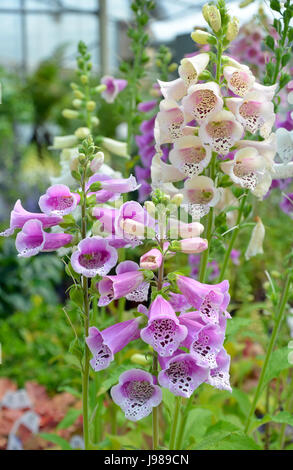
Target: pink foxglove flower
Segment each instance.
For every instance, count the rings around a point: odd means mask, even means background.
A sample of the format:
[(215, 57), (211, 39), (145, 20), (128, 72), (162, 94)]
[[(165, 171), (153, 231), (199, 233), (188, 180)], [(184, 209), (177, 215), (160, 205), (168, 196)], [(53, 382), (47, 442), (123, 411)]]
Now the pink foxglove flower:
[(229, 288), (229, 282), (226, 280), (214, 285), (204, 284), (190, 278), (184, 276), (178, 275), (177, 280), (177, 286), (190, 304), (198, 310), (203, 321), (206, 323), (218, 324), (220, 320), (220, 314), (224, 313), (225, 316), (229, 316), (226, 310), (230, 300), (230, 296), (228, 292)]
[(23, 226), (22, 230), (17, 234), (16, 239), (16, 248), (19, 253), (18, 256), (23, 257), (30, 257), (35, 255), (42, 251), (54, 251), (68, 244), (72, 241), (72, 235), (63, 233), (48, 233), (44, 232), (43, 227), (41, 221), (34, 219), (27, 221)]
[(163, 260), (163, 256), (161, 252), (161, 251), (156, 248), (154, 248), (149, 251), (140, 257), (140, 267), (144, 269), (154, 270), (159, 268), (161, 265)]
[(49, 215), (60, 215), (60, 216), (68, 214), (74, 211), (78, 204), (80, 199), (79, 195), (71, 192), (68, 186), (61, 184), (57, 184), (48, 188), (45, 194), (40, 197), (39, 202), (40, 209), (45, 213)]
[(199, 237), (204, 230), (204, 226), (201, 223), (197, 222), (185, 223), (181, 221), (171, 218), (169, 220), (170, 239), (176, 239), (180, 237), (183, 238), (190, 238)]
[(96, 327), (89, 328), (89, 336), (85, 339), (90, 350), (93, 355), (93, 359), (91, 359), (90, 364), (95, 371), (99, 371), (107, 368), (114, 358), (114, 355), (125, 347), (130, 342), (139, 338), (139, 326), (141, 319), (139, 318), (129, 320), (115, 324), (105, 329), (100, 332)]
[(119, 211), (117, 209), (109, 207), (99, 207), (97, 206), (93, 208), (93, 210), (92, 215), (101, 223), (101, 227), (102, 231), (108, 232), (110, 234), (114, 234), (115, 232), (115, 221)]
[(204, 382), (208, 379), (209, 373), (208, 369), (197, 364), (196, 360), (191, 355), (179, 350), (177, 351), (180, 354), (176, 354), (170, 359), (159, 359), (163, 370), (159, 372), (158, 380), (161, 386), (170, 390), (174, 395), (189, 398), (196, 389)]
[(115, 228), (115, 232), (117, 236), (123, 238), (134, 246), (141, 243), (141, 239), (144, 238), (145, 233), (147, 230), (147, 228), (153, 229), (155, 225), (155, 221), (141, 205), (137, 202), (133, 201), (130, 201), (125, 203), (120, 207), (118, 215), (116, 219)]
[(157, 146), (167, 143), (172, 143), (176, 139), (182, 136), (183, 132), (184, 116), (183, 111), (179, 105), (173, 100), (162, 100), (160, 103), (160, 110), (157, 115), (155, 126), (155, 138)]
[(105, 100), (108, 103), (113, 103), (115, 100), (117, 96), (127, 85), (127, 81), (123, 79), (117, 79), (110, 76), (103, 76), (100, 83), (106, 86), (106, 90), (104, 90), (101, 94), (101, 95)]
[(148, 372), (138, 369), (131, 369), (121, 374), (119, 378), (119, 384), (112, 387), (111, 394), (113, 401), (119, 406), (125, 414), (126, 418), (132, 421), (137, 421), (147, 416), (152, 412), (152, 408), (158, 406), (162, 400), (162, 392), (159, 386), (155, 384), (155, 378)]
[(138, 264), (132, 261), (125, 261), (116, 266), (116, 275), (109, 276), (105, 276), (98, 284), (99, 291), (101, 296), (98, 303), (99, 306), (104, 306), (109, 304), (112, 300), (124, 297), (129, 300), (139, 302), (147, 301), (149, 288), (149, 283), (144, 281), (144, 277), (143, 272), (139, 270)]
[(147, 327), (141, 330), (141, 337), (145, 342), (149, 344), (162, 356), (171, 356), (175, 351), (187, 335), (187, 330), (185, 326), (181, 325), (171, 305), (163, 297), (159, 295), (152, 303), (150, 307), (148, 323)]
[(262, 96), (265, 100), (270, 101), (272, 100), (277, 90), (278, 84), (273, 85), (269, 86), (266, 86), (259, 83), (255, 82), (253, 86), (250, 91), (250, 92), (254, 93), (254, 92)]
[(223, 72), (224, 72), (224, 76), (227, 82), (228, 87), (231, 91), (237, 95), (242, 97), (251, 90), (255, 82), (255, 78), (252, 73), (248, 68), (244, 69), (239, 69), (235, 67), (231, 66), (225, 66)]
[(208, 379), (207, 383), (218, 389), (222, 390), (226, 390), (231, 392), (232, 390), (230, 383), (230, 376), (229, 372), (230, 366), (230, 357), (224, 348), (222, 348), (217, 355), (216, 360), (217, 366), (211, 370), (210, 370)]
[(243, 128), (240, 123), (236, 121), (235, 116), (229, 111), (224, 110), (212, 116), (199, 128), (199, 135), (204, 145), (210, 145), (214, 151), (223, 155), (227, 155), (232, 147), (241, 137), (243, 133)]
[(181, 77), (177, 79), (172, 81), (166, 82), (158, 80), (159, 85), (163, 96), (166, 100), (172, 100), (177, 101), (181, 100), (186, 93), (187, 89), (184, 81)]
[(230, 110), (234, 113), (237, 119), (243, 126), (247, 130), (252, 133), (254, 133), (258, 130), (260, 130), (260, 135), (265, 138), (269, 136), (275, 120), (274, 107), (273, 103), (264, 99), (262, 95), (258, 93), (248, 93), (244, 99), (238, 98), (226, 98), (226, 104)]
[(116, 249), (109, 245), (108, 241), (99, 237), (89, 237), (80, 241), (75, 252), (71, 255), (71, 264), (74, 271), (86, 277), (93, 277), (99, 274), (102, 276), (106, 275), (117, 262), (118, 257)]
[(194, 85), (189, 88), (187, 96), (183, 97), (182, 104), (183, 108), (186, 115), (186, 120), (190, 121), (194, 119), (200, 124), (206, 120), (213, 115), (221, 111), (223, 107), (223, 100), (220, 94), (220, 88), (218, 84), (214, 82), (206, 82), (208, 83)]
[(210, 146), (203, 145), (200, 138), (194, 135), (190, 135), (181, 137), (175, 140), (173, 148), (169, 154), (169, 158), (172, 165), (184, 175), (190, 178), (199, 175), (209, 163), (211, 158), (211, 154), (212, 154)]
[(0, 234), (0, 236), (4, 236), (6, 237), (12, 235), (16, 229), (21, 229), (27, 221), (32, 220), (39, 220), (44, 228), (48, 228), (57, 225), (62, 222), (62, 217), (55, 215), (49, 215), (42, 213), (32, 213), (27, 211), (23, 208), (20, 200), (17, 200), (13, 209), (10, 216), (10, 227)]
[(213, 180), (210, 178), (202, 175), (191, 178), (185, 181), (183, 193), (188, 204), (188, 211), (195, 219), (199, 219), (208, 213), (211, 207), (215, 206), (218, 202), (220, 198), (220, 189), (215, 188)]
[(224, 340), (225, 336), (225, 330), (218, 325), (212, 324), (207, 324), (199, 331), (195, 333), (194, 338), (191, 344), (189, 345), (190, 353), (196, 361), (198, 365), (212, 369), (217, 367), (216, 357), (218, 353), (223, 345)]
[(178, 251), (187, 254), (200, 253), (208, 248), (208, 241), (199, 237), (195, 237), (193, 238), (187, 238), (179, 241), (175, 240), (171, 242), (170, 250), (173, 251)]
[(183, 58), (178, 69), (178, 73), (183, 80), (187, 88), (194, 84), (196, 84), (199, 78), (199, 76), (207, 66), (209, 61), (209, 53), (202, 53), (194, 56), (193, 57)]
[(274, 163), (274, 158), (276, 154), (277, 150), (276, 134), (272, 133), (268, 139), (262, 141), (248, 140), (239, 140), (236, 144), (237, 149), (247, 148), (248, 147), (252, 147), (257, 150), (260, 155), (266, 160), (269, 167)]
[(145, 101), (138, 104), (137, 109), (141, 112), (146, 113), (144, 112), (148, 112), (152, 110), (156, 107), (157, 103), (157, 102), (156, 98), (155, 100)]
[(109, 179), (102, 181), (101, 182), (102, 189), (113, 192), (114, 193), (126, 193), (134, 191), (138, 189), (138, 185), (136, 181), (136, 179), (132, 174), (129, 178), (125, 179), (118, 178), (114, 179)]

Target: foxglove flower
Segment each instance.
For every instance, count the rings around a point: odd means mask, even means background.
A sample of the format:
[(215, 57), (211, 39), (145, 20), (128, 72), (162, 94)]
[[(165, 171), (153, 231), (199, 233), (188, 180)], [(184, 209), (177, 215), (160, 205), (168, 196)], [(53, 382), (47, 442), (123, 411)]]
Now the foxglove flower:
[(195, 333), (194, 338), (192, 342), (189, 347), (190, 353), (194, 358), (199, 366), (204, 367), (208, 367), (209, 369), (216, 368), (217, 366), (216, 358), (218, 353), (223, 345), (224, 340), (225, 336), (225, 330), (218, 325), (214, 324), (207, 324), (199, 331)]
[(162, 161), (158, 152), (152, 159), (151, 170), (151, 174), (152, 182), (158, 185), (165, 183), (172, 182), (177, 182), (183, 180), (185, 176), (184, 173), (179, 170), (176, 166), (168, 164)]
[(243, 128), (240, 123), (237, 122), (234, 115), (229, 111), (224, 110), (210, 117), (199, 129), (199, 136), (204, 145), (210, 145), (214, 151), (222, 155), (226, 155), (229, 153), (230, 149), (241, 137), (243, 133)]
[(102, 182), (109, 180), (112, 180), (111, 176), (101, 173), (96, 173), (90, 177), (86, 186), (87, 195), (90, 196), (94, 194), (95, 194), (97, 203), (104, 203), (109, 201), (113, 201), (120, 197), (120, 194), (108, 189), (100, 189), (97, 191), (93, 192), (89, 191), (90, 186), (94, 183), (98, 182), (101, 183), (101, 188), (102, 186)]
[(113, 103), (115, 100), (117, 96), (127, 85), (127, 81), (123, 79), (117, 79), (110, 76), (103, 76), (100, 83), (106, 86), (106, 90), (104, 90), (101, 94), (101, 95), (105, 100), (108, 103)]
[(183, 111), (179, 105), (173, 100), (162, 100), (160, 103), (160, 110), (157, 115), (156, 119), (155, 128), (155, 138), (157, 146), (160, 147), (160, 145), (167, 143), (172, 143), (176, 139), (182, 136), (183, 132), (184, 116)]
[(161, 252), (161, 251), (156, 248), (154, 248), (149, 251), (140, 257), (140, 267), (144, 269), (154, 270), (159, 268), (161, 265), (163, 260), (163, 256)]
[(173, 251), (178, 251), (186, 254), (199, 253), (206, 250), (208, 247), (208, 241), (199, 237), (195, 237), (193, 238), (189, 238), (178, 241), (172, 241), (170, 246), (170, 250)]
[(211, 207), (215, 206), (219, 201), (221, 194), (220, 189), (215, 188), (213, 180), (211, 178), (204, 176), (197, 176), (185, 181), (183, 193), (188, 204), (188, 211), (194, 219), (199, 219), (208, 213)]
[(204, 226), (201, 223), (197, 222), (185, 223), (176, 219), (170, 218), (169, 221), (169, 234), (171, 239), (176, 239), (180, 237), (183, 238), (190, 238), (199, 237), (204, 230)]
[(125, 203), (120, 207), (118, 215), (116, 219), (115, 226), (115, 232), (118, 237), (120, 236), (129, 242), (134, 246), (141, 243), (141, 239), (144, 238), (145, 233), (148, 229), (153, 229), (155, 225), (155, 221), (140, 204), (134, 201), (130, 201)]
[(89, 237), (80, 241), (75, 252), (71, 255), (71, 262), (73, 270), (76, 272), (90, 278), (98, 275), (105, 276), (110, 270), (117, 262), (118, 257), (116, 249), (109, 245), (108, 241), (99, 237)]
[(144, 277), (143, 272), (139, 270), (138, 264), (132, 261), (124, 261), (119, 264), (116, 269), (116, 275), (109, 276), (105, 276), (98, 284), (99, 291), (101, 296), (98, 303), (99, 306), (104, 306), (109, 304), (113, 299), (117, 299), (123, 297), (127, 297), (125, 298), (132, 301), (141, 302), (146, 301), (148, 297), (149, 283), (144, 281)]
[(190, 304), (198, 310), (203, 321), (206, 323), (218, 324), (220, 320), (220, 314), (224, 313), (225, 317), (230, 315), (225, 311), (230, 301), (230, 296), (228, 292), (229, 288), (229, 282), (226, 280), (214, 285), (203, 284), (195, 280), (184, 276), (178, 275), (177, 280), (177, 286)]
[(223, 107), (223, 100), (220, 94), (220, 88), (218, 84), (214, 82), (210, 82), (203, 84), (199, 84), (189, 87), (187, 96), (183, 97), (182, 104), (183, 108), (186, 115), (186, 120), (190, 122), (193, 118), (200, 124), (202, 123), (214, 114), (215, 114), (221, 111)]
[(285, 194), (280, 204), (280, 207), (283, 212), (291, 216), (292, 218), (293, 212), (293, 193), (288, 193), (290, 194)]
[(101, 230), (109, 233), (110, 234), (114, 234), (115, 232), (115, 224), (116, 216), (117, 218), (119, 212), (118, 209), (113, 208), (109, 207), (95, 207), (94, 206), (92, 215), (101, 223)]
[(228, 88), (234, 93), (239, 96), (244, 97), (247, 92), (251, 90), (255, 82), (255, 78), (249, 69), (239, 69), (235, 67), (231, 66), (226, 66), (223, 70), (224, 76), (227, 82)]
[(159, 358), (163, 370), (159, 372), (158, 381), (161, 386), (170, 390), (174, 395), (189, 398), (192, 394), (201, 384), (207, 380), (210, 371), (207, 368), (199, 366), (196, 361), (191, 355), (177, 350), (179, 354), (175, 354), (171, 359), (167, 358), (168, 359)]
[(171, 305), (163, 297), (159, 295), (152, 303), (150, 307), (148, 323), (147, 327), (141, 330), (141, 337), (146, 343), (150, 344), (159, 355), (163, 356), (171, 356), (175, 351), (187, 335), (187, 330), (185, 326), (181, 325)]
[(211, 370), (210, 369), (208, 380), (207, 378), (207, 383), (218, 389), (222, 390), (226, 390), (231, 392), (232, 390), (230, 383), (230, 376), (229, 372), (230, 366), (230, 357), (224, 348), (222, 348), (217, 355), (216, 360), (217, 366)]
[(129, 320), (115, 324), (105, 329), (100, 332), (96, 327), (89, 328), (89, 335), (86, 339), (86, 342), (90, 350), (93, 355), (93, 359), (91, 359), (90, 364), (95, 371), (99, 371), (107, 368), (114, 358), (114, 355), (121, 350), (131, 342), (139, 338), (139, 326), (141, 319), (139, 318)]
[(145, 113), (150, 111), (154, 109), (155, 108), (157, 104), (157, 100), (155, 99), (156, 100), (145, 101), (138, 104), (137, 108), (140, 112), (144, 112)]
[(0, 234), (0, 236), (4, 236), (6, 237), (12, 235), (16, 229), (21, 229), (27, 221), (34, 220), (39, 220), (44, 228), (48, 228), (57, 225), (62, 222), (62, 217), (55, 215), (51, 216), (43, 213), (32, 213), (27, 211), (23, 208), (20, 200), (17, 200), (13, 209), (10, 216), (10, 227)]
[(132, 174), (129, 178), (125, 179), (121, 179), (117, 178), (113, 179), (106, 179), (102, 181), (101, 182), (102, 189), (113, 192), (114, 193), (126, 193), (134, 191), (137, 189), (139, 185), (137, 184), (136, 179)]
[(277, 151), (280, 158), (282, 162), (286, 164), (286, 163), (290, 162), (293, 158), (293, 131), (289, 131), (283, 128), (279, 128), (276, 132), (277, 146)]
[(257, 221), (257, 222), (255, 226), (252, 231), (250, 240), (248, 246), (246, 250), (245, 255), (246, 260), (248, 260), (252, 257), (256, 256), (258, 254), (262, 254), (264, 253), (263, 248), (263, 243), (265, 235), (265, 228), (260, 218), (258, 216)]
[(158, 406), (162, 400), (162, 393), (160, 387), (155, 384), (155, 380), (153, 376), (147, 372), (137, 369), (131, 369), (121, 374), (119, 380), (119, 384), (112, 387), (111, 394), (113, 401), (119, 406), (125, 414), (126, 418), (132, 421), (137, 421), (147, 416), (152, 412), (152, 408)]
[(48, 233), (44, 232), (42, 224), (39, 220), (33, 219), (27, 221), (23, 226), (22, 230), (17, 234), (16, 239), (16, 248), (19, 253), (18, 256), (23, 257), (30, 257), (35, 255), (42, 251), (54, 251), (68, 244), (72, 241), (72, 235), (63, 233)]
[(180, 77), (184, 82), (187, 88), (194, 84), (196, 84), (199, 78), (199, 76), (207, 66), (209, 61), (209, 53), (202, 53), (191, 57), (182, 59), (178, 71)]
[(237, 149), (241, 149), (249, 147), (253, 147), (267, 162), (269, 168), (274, 162), (274, 158), (277, 151), (276, 138), (276, 134), (272, 133), (268, 139), (262, 141), (248, 140), (239, 140), (236, 144)]
[(254, 133), (258, 130), (260, 130), (260, 135), (264, 138), (268, 138), (275, 120), (274, 106), (272, 102), (265, 100), (263, 96), (255, 92), (253, 93), (249, 92), (244, 99), (238, 98), (226, 98), (226, 106), (234, 113), (237, 119), (243, 126), (247, 130), (252, 133)]
[(127, 152), (127, 145), (125, 142), (121, 142), (107, 137), (103, 137), (101, 144), (103, 148), (107, 150), (115, 155), (120, 156), (126, 158), (130, 158)]
[(59, 215), (61, 216), (66, 215), (74, 211), (78, 204), (80, 199), (79, 195), (71, 192), (69, 188), (65, 185), (61, 184), (57, 184), (52, 186), (48, 188), (45, 194), (40, 197), (39, 202), (40, 209), (46, 214), (51, 215)]
[(173, 148), (170, 152), (169, 157), (171, 164), (172, 162), (173, 167), (180, 171), (183, 175), (190, 178), (199, 175), (209, 163), (211, 158), (211, 150), (210, 146), (206, 146), (202, 144), (201, 139), (196, 136), (190, 135), (188, 136), (184, 136), (175, 140)]
[(163, 96), (166, 100), (172, 100), (177, 101), (181, 100), (186, 93), (187, 89), (184, 81), (181, 77), (177, 79), (172, 81), (166, 82), (158, 80), (161, 92)]

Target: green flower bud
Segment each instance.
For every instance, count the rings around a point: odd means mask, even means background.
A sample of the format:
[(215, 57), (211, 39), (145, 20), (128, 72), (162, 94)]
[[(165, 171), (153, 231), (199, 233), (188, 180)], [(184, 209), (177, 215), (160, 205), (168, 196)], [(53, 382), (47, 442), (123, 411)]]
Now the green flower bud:
[(100, 121), (96, 116), (92, 116), (91, 118), (91, 122), (94, 127), (97, 127), (99, 125)]
[(78, 99), (74, 99), (72, 102), (72, 104), (75, 108), (79, 109), (80, 108), (82, 104), (82, 100)]
[(107, 89), (106, 85), (104, 84), (100, 84), (100, 85), (94, 88), (94, 91), (97, 93), (101, 93)]
[(232, 41), (237, 37), (239, 30), (239, 21), (237, 17), (233, 17), (229, 22), (228, 24), (226, 38), (228, 41)]
[(80, 90), (76, 89), (75, 88), (74, 93), (75, 98), (82, 99), (84, 99), (84, 95)]
[(196, 42), (199, 44), (203, 45), (208, 44), (216, 44), (216, 38), (212, 35), (211, 34), (201, 30), (195, 30), (195, 31), (191, 33), (191, 38)]
[(79, 127), (75, 132), (75, 136), (79, 139), (84, 139), (90, 135), (90, 130), (86, 127)]
[(95, 101), (91, 100), (86, 103), (86, 107), (88, 111), (94, 111), (96, 107), (96, 105)]
[(88, 76), (84, 74), (82, 75), (81, 75), (80, 79), (82, 84), (87, 84), (88, 82)]
[(62, 112), (63, 117), (67, 119), (76, 119), (78, 117), (79, 113), (77, 111), (69, 109), (64, 109)]

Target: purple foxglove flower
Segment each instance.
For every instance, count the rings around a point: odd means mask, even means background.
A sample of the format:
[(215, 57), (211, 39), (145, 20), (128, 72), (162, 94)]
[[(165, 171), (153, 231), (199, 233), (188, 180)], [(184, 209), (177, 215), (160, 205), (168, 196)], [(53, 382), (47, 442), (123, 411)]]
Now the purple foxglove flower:
[(113, 103), (115, 100), (118, 94), (126, 87), (128, 82), (126, 80), (122, 79), (117, 79), (111, 76), (103, 76), (101, 80), (101, 84), (106, 85), (107, 88), (101, 94), (101, 95), (107, 103)]
[(144, 269), (154, 270), (159, 268), (161, 265), (163, 260), (163, 256), (162, 254), (158, 249), (154, 248), (149, 251), (140, 257), (140, 267)]
[(176, 396), (190, 397), (196, 388), (208, 379), (209, 373), (209, 369), (199, 366), (193, 357), (189, 354), (182, 351), (182, 353), (176, 354), (170, 359), (166, 360), (159, 358), (160, 363), (163, 369), (159, 374), (158, 378), (159, 384), (163, 387), (168, 389)]
[(136, 166), (135, 169), (136, 179), (137, 177), (138, 182), (143, 183), (145, 180), (150, 178), (150, 169), (148, 168), (143, 168), (139, 166)]
[(141, 330), (141, 337), (146, 343), (150, 344), (159, 355), (163, 356), (171, 356), (176, 350), (187, 335), (187, 328), (179, 323), (179, 320), (176, 315), (174, 310), (168, 301), (166, 301), (160, 294), (151, 304), (149, 312), (149, 318), (147, 327)]
[(230, 300), (230, 296), (228, 292), (229, 286), (229, 282), (226, 280), (214, 285), (203, 284), (193, 279), (179, 275), (177, 279), (177, 283), (178, 287), (191, 305), (197, 309), (198, 309), (205, 323), (209, 323), (218, 324), (220, 313), (225, 312)]
[(199, 253), (206, 250), (208, 247), (208, 241), (205, 239), (200, 238), (202, 237), (196, 237), (192, 238), (187, 238), (179, 241), (175, 241), (171, 242), (170, 249), (174, 251), (178, 251), (186, 254)]
[(63, 233), (48, 233), (44, 232), (42, 224), (39, 220), (33, 219), (27, 221), (23, 226), (22, 230), (17, 234), (16, 239), (16, 248), (19, 253), (18, 256), (23, 257), (30, 257), (35, 255), (42, 251), (54, 251), (70, 243), (72, 239), (72, 235)]
[(71, 263), (74, 271), (81, 274), (86, 277), (93, 277), (98, 274), (103, 276), (107, 274), (110, 270), (117, 262), (118, 257), (116, 249), (109, 245), (108, 241), (99, 237), (89, 237), (84, 239), (79, 243), (76, 251), (71, 255)]
[(46, 214), (40, 213), (32, 213), (27, 211), (23, 208), (20, 200), (17, 200), (13, 209), (11, 213), (10, 220), (10, 227), (0, 234), (0, 236), (4, 236), (6, 237), (12, 235), (16, 229), (21, 229), (27, 221), (34, 219), (35, 220), (39, 220), (42, 224), (43, 228), (48, 228), (57, 225), (62, 221), (62, 217), (55, 215), (50, 216)]
[(99, 220), (102, 225), (102, 230), (111, 234), (115, 234), (115, 220), (118, 215), (119, 210), (109, 207), (94, 207), (93, 212), (93, 216), (98, 220)]
[(230, 357), (224, 348), (222, 348), (217, 355), (216, 359), (217, 365), (214, 369), (210, 370), (208, 380), (207, 378), (207, 383), (218, 389), (222, 390), (226, 390), (231, 392), (232, 390), (230, 383), (230, 376), (229, 372), (230, 366)]
[(149, 100), (151, 101), (147, 101), (139, 103), (138, 107), (137, 107), (140, 112), (148, 112), (155, 108), (157, 104), (157, 100)]
[(280, 204), (280, 207), (283, 212), (291, 216), (293, 212), (293, 193), (287, 193), (283, 198)]
[(225, 331), (220, 326), (212, 324), (204, 325), (201, 330), (196, 333), (193, 341), (190, 346), (190, 353), (195, 360), (197, 364), (203, 367), (207, 367), (210, 369), (216, 368), (217, 366), (216, 358), (218, 353), (223, 345), (224, 340), (225, 336)]
[(91, 359), (90, 364), (95, 371), (99, 371), (107, 368), (114, 358), (114, 355), (121, 350), (131, 342), (139, 338), (139, 325), (142, 318), (136, 318), (115, 324), (107, 328), (100, 332), (96, 327), (89, 328), (89, 336), (85, 339), (90, 350), (93, 355), (93, 359)]
[(146, 182), (142, 182), (138, 190), (138, 198), (139, 202), (142, 202), (146, 200), (151, 193), (152, 192), (152, 188), (151, 185)]
[(144, 276), (142, 272), (138, 270), (139, 268), (138, 264), (132, 261), (124, 261), (117, 266), (116, 271), (116, 275), (104, 277), (98, 284), (99, 291), (101, 295), (98, 304), (100, 306), (108, 305), (113, 299), (117, 299), (122, 297), (126, 297), (126, 299), (138, 302), (146, 301), (148, 297), (149, 283), (144, 282)]
[(147, 416), (152, 412), (152, 408), (158, 406), (162, 400), (162, 392), (159, 386), (155, 384), (155, 378), (149, 373), (139, 369), (131, 369), (121, 374), (119, 378), (119, 384), (115, 385), (111, 390), (111, 395), (113, 400), (124, 412), (126, 418), (132, 421), (137, 421)]
[(135, 189), (138, 189), (138, 185), (136, 181), (136, 178), (132, 175), (127, 179), (122, 179), (118, 178), (114, 179), (109, 179), (102, 181), (101, 180), (102, 189), (113, 192), (114, 193), (126, 193), (137, 190)]
[(39, 202), (40, 209), (46, 214), (51, 215), (65, 215), (70, 213), (75, 210), (80, 199), (80, 196), (77, 194), (71, 193), (69, 188), (65, 185), (61, 184), (57, 184), (48, 188), (45, 194), (40, 197)]
[(151, 132), (136, 136), (136, 138), (135, 138), (137, 146), (142, 149), (146, 146), (150, 145), (153, 142), (154, 138), (154, 133), (152, 130)]
[(186, 299), (184, 295), (176, 293), (170, 292), (169, 293), (169, 302), (175, 311), (176, 312), (182, 312), (192, 307)]
[(235, 265), (239, 265), (240, 263), (239, 259), (240, 255), (241, 254), (239, 250), (234, 249), (232, 250), (231, 251), (230, 257), (231, 259), (233, 264)]
[[(144, 227), (154, 228), (155, 222), (153, 218), (151, 218), (147, 211), (138, 203), (134, 201), (130, 201), (125, 203), (120, 207), (118, 216), (116, 220), (115, 228), (115, 232), (117, 236), (121, 237), (135, 245), (140, 243), (140, 238), (143, 238), (144, 234)], [(133, 227), (134, 231), (129, 230)]]
[(142, 133), (149, 132), (154, 129), (155, 122), (156, 116), (156, 115), (154, 116), (148, 120), (143, 121), (140, 127), (140, 130)]

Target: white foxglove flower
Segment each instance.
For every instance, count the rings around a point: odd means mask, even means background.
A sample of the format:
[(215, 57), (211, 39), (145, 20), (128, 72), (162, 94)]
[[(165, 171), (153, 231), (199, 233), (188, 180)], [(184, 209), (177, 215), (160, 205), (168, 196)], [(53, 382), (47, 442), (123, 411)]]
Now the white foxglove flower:
[(249, 69), (241, 69), (231, 66), (225, 66), (223, 70), (224, 76), (227, 82), (228, 88), (234, 93), (239, 96), (244, 97), (247, 92), (251, 90), (255, 82), (255, 78), (252, 73)]
[(199, 137), (192, 135), (184, 136), (180, 138), (175, 140), (173, 148), (169, 154), (169, 159), (173, 166), (176, 168), (186, 176), (191, 177), (196, 176), (202, 172), (205, 167), (209, 164), (212, 154), (210, 146), (206, 146), (202, 145), (201, 139)]
[(185, 200), (188, 204), (188, 211), (194, 219), (199, 219), (208, 213), (211, 207), (215, 206), (218, 202), (221, 196), (221, 188), (216, 188), (212, 179), (203, 175), (194, 177), (185, 181), (183, 192)]
[(152, 158), (151, 171), (151, 176), (152, 182), (158, 185), (161, 183), (175, 182), (180, 181), (184, 179), (185, 175), (174, 166), (166, 163), (161, 160), (159, 152)]
[(208, 118), (208, 121), (201, 125), (199, 129), (199, 137), (204, 145), (210, 145), (215, 152), (225, 155), (229, 153), (230, 149), (241, 137), (243, 133), (243, 128), (239, 122), (235, 118), (232, 112), (224, 110)]
[(180, 76), (183, 80), (187, 88), (192, 85), (197, 83), (199, 76), (207, 66), (209, 61), (209, 53), (202, 53), (191, 57), (182, 59), (179, 67), (178, 72)]
[(253, 229), (249, 243), (245, 253), (245, 257), (247, 261), (248, 260), (252, 257), (256, 256), (258, 254), (262, 254), (264, 253), (263, 248), (263, 243), (265, 235), (265, 229), (263, 224), (260, 218), (258, 216), (257, 221), (257, 222), (254, 228)]
[(189, 87), (187, 96), (184, 97), (182, 101), (182, 105), (188, 122), (194, 119), (200, 124), (205, 121), (211, 116), (217, 113), (222, 110), (223, 106), (223, 100), (220, 94), (220, 88), (218, 84), (214, 82), (207, 82), (209, 83), (193, 85)]
[(276, 130), (277, 146), (277, 151), (280, 158), (283, 163), (287, 163), (293, 160), (293, 131), (288, 131), (288, 130), (284, 128), (280, 128)]
[(158, 81), (163, 97), (168, 100), (172, 100), (177, 101), (181, 100), (183, 96), (185, 96), (187, 90), (186, 87), (185, 83), (182, 78), (178, 78), (178, 79), (171, 81), (166, 82), (158, 80)]

